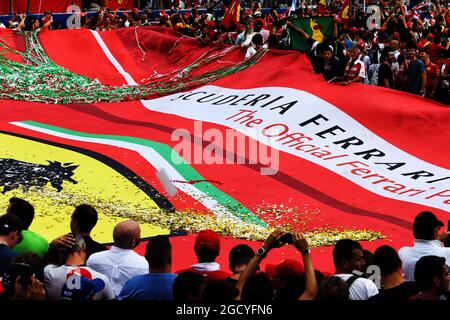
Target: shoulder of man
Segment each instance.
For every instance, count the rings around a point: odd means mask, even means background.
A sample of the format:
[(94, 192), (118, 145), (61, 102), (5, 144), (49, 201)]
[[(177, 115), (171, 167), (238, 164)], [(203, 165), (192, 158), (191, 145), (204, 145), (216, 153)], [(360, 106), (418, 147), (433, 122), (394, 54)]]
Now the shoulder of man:
[(354, 282), (352, 286), (353, 287), (357, 290), (365, 291), (367, 294), (367, 298), (368, 298), (375, 295), (379, 293), (378, 287), (376, 286), (374, 282), (368, 279), (362, 277), (358, 277)]

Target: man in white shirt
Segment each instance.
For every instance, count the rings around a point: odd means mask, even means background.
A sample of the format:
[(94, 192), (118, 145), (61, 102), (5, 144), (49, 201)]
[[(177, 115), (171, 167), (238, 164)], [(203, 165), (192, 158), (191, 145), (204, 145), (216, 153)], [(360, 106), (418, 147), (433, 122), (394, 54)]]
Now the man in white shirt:
[(407, 280), (414, 281), (414, 272), (417, 261), (422, 257), (432, 255), (445, 258), (448, 266), (450, 263), (450, 248), (444, 247), (442, 241), (448, 236), (448, 232), (441, 235), (439, 235), (439, 229), (444, 226), (443, 222), (438, 220), (436, 216), (431, 212), (425, 211), (418, 214), (414, 220), (413, 229), (414, 236), (415, 238), (413, 247), (404, 247), (399, 250), (399, 255), (403, 264), (403, 271)]
[(111, 283), (115, 294), (118, 295), (127, 280), (139, 275), (148, 274), (149, 270), (149, 265), (146, 259), (135, 252), (134, 249), (140, 243), (140, 228), (138, 223), (132, 220), (119, 222), (115, 227), (113, 233), (114, 245), (110, 250), (96, 253), (90, 256), (86, 264), (89, 267), (107, 276)]
[(65, 265), (59, 266), (50, 264), (45, 267), (44, 272), (44, 284), (46, 291), (48, 300), (110, 300), (115, 298), (110, 282), (106, 276), (91, 269), (91, 268), (83, 266), (86, 259), (86, 246), (83, 237), (75, 234), (74, 239), (75, 243), (72, 248), (68, 249), (68, 256)]
[(333, 259), (336, 270), (335, 275), (336, 276), (347, 282), (350, 294), (349, 297), (350, 300), (366, 300), (375, 295), (378, 294), (378, 289), (374, 282), (362, 277), (356, 276), (365, 273), (366, 263), (363, 257), (363, 248), (358, 242), (348, 239), (344, 239), (337, 242), (333, 250)]

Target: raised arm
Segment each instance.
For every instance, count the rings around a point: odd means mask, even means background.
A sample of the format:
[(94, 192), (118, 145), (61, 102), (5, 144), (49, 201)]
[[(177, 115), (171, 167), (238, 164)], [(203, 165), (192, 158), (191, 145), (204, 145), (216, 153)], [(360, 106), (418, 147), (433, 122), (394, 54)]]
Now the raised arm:
[(311, 37), (303, 30), (302, 29), (295, 26), (289, 21), (288, 20), (286, 24), (289, 29), (290, 29), (301, 35), (303, 38), (308, 39)]
[(15, 30), (19, 31), (24, 29), (25, 27), (26, 14), (22, 14), (21, 16), (20, 14), (21, 19), (20, 24), (13, 30)]
[(298, 233), (294, 233), (293, 237), (295, 246), (300, 252), (302, 256), (303, 261), (305, 268), (305, 290), (298, 300), (314, 300), (317, 294), (318, 290), (318, 286), (316, 278), (315, 273), (314, 267), (309, 249), (309, 245), (306, 239), (302, 234)]
[(280, 247), (280, 241), (281, 237), (285, 234), (284, 232), (279, 230), (274, 230), (265, 241), (261, 247), (264, 251), (263, 256), (257, 253), (252, 259), (239, 278), (236, 286), (239, 290), (239, 295), (237, 300), (240, 300), (242, 289), (246, 281), (257, 271), (258, 267), (261, 262), (267, 255), (270, 251), (275, 248)]

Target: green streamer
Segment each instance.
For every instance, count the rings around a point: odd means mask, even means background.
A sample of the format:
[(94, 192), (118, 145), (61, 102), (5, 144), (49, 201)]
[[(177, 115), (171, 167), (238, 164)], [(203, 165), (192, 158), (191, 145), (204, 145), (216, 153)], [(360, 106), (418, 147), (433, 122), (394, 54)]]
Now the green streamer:
[[(19, 51), (8, 46), (6, 42), (0, 40), (0, 99), (6, 99), (30, 101), (43, 103), (62, 104), (108, 102), (118, 102), (157, 98), (166, 95), (188, 90), (243, 70), (259, 61), (268, 50), (261, 50), (249, 59), (238, 62), (230, 66), (219, 67), (216, 69), (201, 73), (193, 74), (201, 67), (214, 62), (235, 50), (239, 50), (239, 46), (231, 46), (217, 45), (209, 50), (189, 65), (166, 74), (153, 76), (143, 80), (137, 85), (133, 86), (129, 85), (117, 86), (104, 85), (98, 81), (74, 73), (54, 63), (48, 56), (40, 43), (37, 31), (22, 32), (25, 43), (25, 52)], [(6, 53), (13, 53), (18, 55), (24, 60), (23, 64), (4, 57)]]

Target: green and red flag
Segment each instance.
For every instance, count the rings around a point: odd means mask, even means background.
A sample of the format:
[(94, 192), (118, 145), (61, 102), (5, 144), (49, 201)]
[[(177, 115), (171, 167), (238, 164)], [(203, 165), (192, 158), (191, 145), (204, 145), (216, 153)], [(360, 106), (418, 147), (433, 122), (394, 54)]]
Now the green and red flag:
[[(315, 41), (322, 42), (325, 37), (331, 35), (333, 30), (333, 17), (311, 17), (309, 18), (303, 18), (291, 19), (290, 22), (296, 27), (301, 29), (309, 35)], [(291, 43), (292, 49), (298, 50), (304, 52), (310, 51), (311, 46), (309, 45), (307, 40), (302, 36), (296, 32), (289, 29), (289, 33), (291, 38)]]

